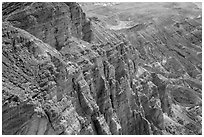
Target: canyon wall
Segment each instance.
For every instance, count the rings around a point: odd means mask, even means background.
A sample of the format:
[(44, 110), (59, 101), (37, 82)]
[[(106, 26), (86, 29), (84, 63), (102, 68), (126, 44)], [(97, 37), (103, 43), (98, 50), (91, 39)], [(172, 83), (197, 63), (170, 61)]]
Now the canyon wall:
[[(3, 3), (2, 45), (2, 134), (36, 134), (75, 135), (73, 134), (86, 135), (102, 134), (105, 135), (131, 135), (135, 134), (139, 135), (166, 134), (202, 134), (202, 83), (202, 60), (201, 35), (202, 25), (198, 19), (177, 23), (186, 37), (182, 37), (166, 29), (151, 25), (139, 32), (129, 29), (124, 35), (115, 31), (107, 29), (100, 20), (92, 19), (88, 19), (78, 3)], [(176, 43), (181, 43), (187, 46), (178, 45)], [(196, 39), (195, 42), (188, 40), (189, 39)], [(189, 31), (185, 27), (191, 28)], [(190, 23), (198, 23), (195, 25)]]

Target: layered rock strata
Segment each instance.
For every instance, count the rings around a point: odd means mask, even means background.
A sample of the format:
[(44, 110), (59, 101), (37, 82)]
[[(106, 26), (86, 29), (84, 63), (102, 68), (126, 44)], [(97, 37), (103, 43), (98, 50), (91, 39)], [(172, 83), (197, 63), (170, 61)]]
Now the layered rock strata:
[[(202, 38), (200, 37), (201, 29), (200, 22), (191, 20), (191, 23), (197, 23), (197, 27), (184, 31), (186, 39), (170, 34), (168, 30), (150, 26), (140, 32), (136, 32), (128, 31), (131, 35), (118, 34), (114, 31), (108, 30), (100, 20), (91, 19), (87, 19), (80, 6), (76, 3), (3, 3), (2, 44), (2, 130), (3, 134), (40, 134), (71, 135), (75, 134), (88, 135), (100, 134), (107, 135), (130, 135), (137, 134), (141, 135), (160, 134), (202, 134), (202, 95), (202, 86), (201, 82), (202, 62), (199, 58), (202, 54), (201, 45)], [(187, 44), (186, 48), (176, 45), (175, 40)], [(189, 43), (187, 38), (197, 38), (200, 42), (197, 41)], [(185, 29), (186, 22), (180, 22), (183, 31)], [(188, 50), (194, 45), (194, 50)], [(129, 37), (135, 35), (134, 39)]]

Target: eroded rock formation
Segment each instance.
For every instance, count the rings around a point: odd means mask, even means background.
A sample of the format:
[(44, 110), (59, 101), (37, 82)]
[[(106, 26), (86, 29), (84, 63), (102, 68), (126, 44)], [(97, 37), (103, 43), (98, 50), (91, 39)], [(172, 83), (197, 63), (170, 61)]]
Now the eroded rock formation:
[[(200, 59), (202, 55), (201, 42), (201, 23), (198, 19), (192, 20), (182, 21), (176, 24), (185, 35), (181, 37), (177, 34), (171, 32), (165, 28), (160, 28), (150, 25), (139, 32), (138, 31), (126, 30), (127, 37), (123, 34), (119, 34), (115, 31), (108, 30), (100, 20), (92, 19), (87, 19), (85, 14), (77, 3), (3, 3), (2, 45), (2, 134), (55, 134), (59, 135), (63, 134), (70, 135), (76, 134), (87, 135), (99, 134), (108, 135), (119, 135), (124, 134), (128, 135), (137, 134), (143, 135), (158, 134), (202, 134), (202, 95), (202, 77), (202, 60)], [(197, 39), (194, 41), (190, 41), (187, 39)], [(185, 43), (185, 47), (178, 43)]]

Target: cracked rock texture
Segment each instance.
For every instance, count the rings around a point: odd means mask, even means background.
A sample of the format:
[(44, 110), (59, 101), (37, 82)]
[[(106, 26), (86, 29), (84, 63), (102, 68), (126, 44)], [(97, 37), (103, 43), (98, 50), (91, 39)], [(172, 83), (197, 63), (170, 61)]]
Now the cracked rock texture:
[(97, 134), (108, 135), (152, 135), (175, 134), (202, 134), (202, 50), (201, 46), (202, 40), (202, 26), (201, 19), (197, 18), (180, 20), (172, 25), (167, 27), (161, 25), (158, 28), (159, 21), (149, 25), (145, 24), (142, 29), (135, 31), (134, 27), (122, 31), (116, 31), (108, 29), (104, 23), (96, 18), (87, 18), (79, 4), (75, 3), (28, 3), (8, 2), (2, 4), (2, 13), (3, 17), (2, 30), (2, 134), (7, 135), (30, 135), (93, 135)]

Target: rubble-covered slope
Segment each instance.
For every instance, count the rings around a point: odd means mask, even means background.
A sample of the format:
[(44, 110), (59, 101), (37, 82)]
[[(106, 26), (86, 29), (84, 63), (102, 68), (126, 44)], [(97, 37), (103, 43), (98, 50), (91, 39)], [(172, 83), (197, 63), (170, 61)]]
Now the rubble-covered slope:
[[(174, 25), (182, 31), (182, 37), (171, 31), (175, 28), (159, 28), (153, 25), (145, 26), (141, 31), (136, 31), (131, 28), (121, 31), (109, 30), (104, 23), (95, 18), (87, 19), (80, 6), (76, 3), (3, 3), (2, 46), (2, 134), (65, 134), (69, 135), (73, 134), (90, 135), (90, 134), (119, 135), (123, 134), (128, 135), (136, 134), (140, 135), (159, 134), (202, 134), (202, 83), (202, 63), (201, 59), (202, 53), (200, 32), (202, 35), (202, 28), (200, 20), (197, 18), (186, 22), (182, 21)], [(194, 26), (188, 26), (189, 22), (194, 23), (198, 23)], [(190, 39), (198, 38), (194, 43)], [(190, 31), (187, 27), (191, 27)]]

